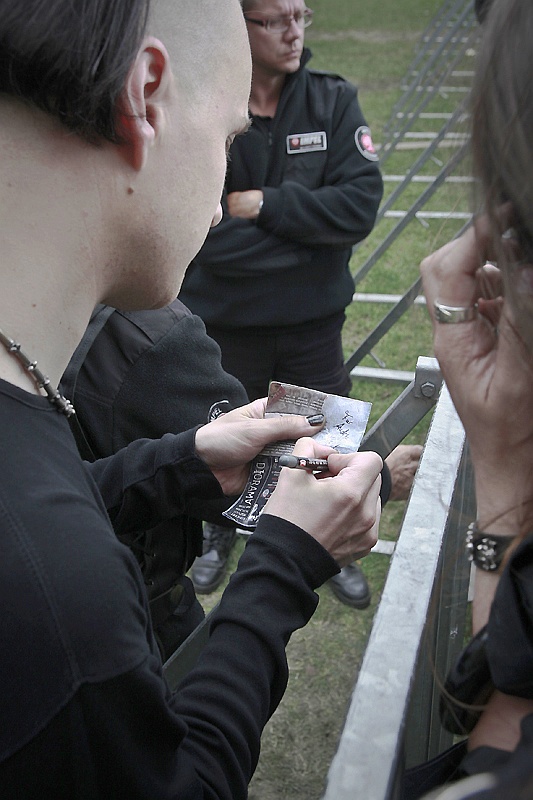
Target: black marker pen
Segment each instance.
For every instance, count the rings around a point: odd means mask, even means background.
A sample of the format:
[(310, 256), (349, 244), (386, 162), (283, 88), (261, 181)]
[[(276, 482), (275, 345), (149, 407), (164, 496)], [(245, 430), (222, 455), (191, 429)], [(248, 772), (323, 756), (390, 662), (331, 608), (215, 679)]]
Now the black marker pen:
[(299, 457), (292, 455), (281, 455), (278, 460), (281, 467), (282, 466), (298, 469), (303, 469), (317, 471), (327, 471), (329, 468), (327, 459), (322, 459)]

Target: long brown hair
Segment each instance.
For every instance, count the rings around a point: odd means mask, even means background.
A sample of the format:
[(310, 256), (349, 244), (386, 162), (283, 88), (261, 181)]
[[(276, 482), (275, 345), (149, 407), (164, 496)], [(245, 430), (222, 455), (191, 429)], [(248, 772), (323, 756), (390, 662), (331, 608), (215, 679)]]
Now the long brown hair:
[[(533, 40), (533, 2), (529, 0), (493, 0), (483, 22), (483, 30), (472, 94), (472, 154), (474, 175), (479, 181), (479, 189), (483, 204), (493, 224), (495, 250), (503, 276), (506, 293), (514, 307), (520, 331), (531, 352), (533, 352), (533, 296), (520, 291), (520, 266), (525, 263), (533, 264), (533, 52), (530, 45)], [(502, 226), (497, 213), (504, 203), (511, 203), (513, 234), (518, 241), (517, 259), (511, 264), (501, 245)]]

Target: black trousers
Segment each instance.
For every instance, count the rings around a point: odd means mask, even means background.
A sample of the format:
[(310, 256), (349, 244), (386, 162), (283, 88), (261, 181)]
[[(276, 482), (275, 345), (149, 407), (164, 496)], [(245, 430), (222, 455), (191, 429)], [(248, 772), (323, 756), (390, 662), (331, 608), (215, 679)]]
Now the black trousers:
[(241, 380), (251, 400), (267, 396), (269, 381), (277, 380), (342, 396), (348, 396), (351, 388), (351, 380), (344, 364), (341, 334), (345, 316), (344, 311), (323, 319), (291, 326), (264, 328), (251, 327), (230, 329), (207, 325), (207, 332), (220, 346), (222, 353), (222, 364), (225, 370)]

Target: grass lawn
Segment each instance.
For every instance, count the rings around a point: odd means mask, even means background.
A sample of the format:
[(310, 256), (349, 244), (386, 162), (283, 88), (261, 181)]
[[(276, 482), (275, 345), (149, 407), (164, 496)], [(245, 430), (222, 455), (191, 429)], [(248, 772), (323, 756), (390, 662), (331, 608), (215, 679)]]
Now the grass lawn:
[[(265, 730), (260, 762), (250, 788), (250, 800), (318, 800), (322, 795), (328, 768), (334, 754), (358, 668), (387, 573), (389, 557), (372, 553), (362, 563), (372, 589), (372, 605), (365, 611), (352, 610), (337, 601), (327, 586), (319, 589), (320, 603), (314, 618), (306, 628), (293, 636), (288, 649), (290, 680), (284, 700)], [(392, 107), (401, 94), (402, 79), (414, 57), (421, 35), (441, 6), (441, 0), (381, 0), (380, 4), (347, 0), (314, 0), (315, 21), (307, 33), (307, 43), (313, 51), (312, 67), (337, 71), (358, 85), (361, 105), (377, 143), (383, 142)], [(426, 224), (414, 220), (356, 289), (360, 292), (401, 294), (416, 280), (421, 258), (454, 236), (460, 225), (456, 220), (430, 220)], [(374, 353), (389, 369), (414, 370), (418, 355), (432, 355), (430, 326), (425, 306), (414, 306), (376, 346)], [(344, 335), (345, 357), (349, 357), (389, 309), (384, 304), (353, 303), (348, 312)], [(371, 425), (404, 388), (388, 381), (354, 381), (353, 396), (373, 402)], [(445, 186), (429, 207), (467, 210), (470, 206), (468, 185), (461, 188)], [(398, 221), (384, 219), (365, 243), (355, 253), (352, 260), (354, 273)], [(383, 509), (380, 537), (395, 539), (401, 523), (405, 504), (396, 502)], [(402, 150), (386, 161), (386, 172), (405, 172), (417, 154)], [(425, 420), (407, 437), (410, 442), (423, 442), (429, 420)], [(395, 207), (405, 208), (418, 196), (411, 188)], [(244, 538), (240, 538), (232, 556), (232, 570), (244, 546)], [(456, 98), (439, 97), (437, 103), (442, 110), (456, 102)], [(220, 597), (220, 591), (204, 599), (205, 609), (210, 609)], [(370, 354), (360, 364), (378, 366)], [(438, 171), (439, 165), (433, 161), (426, 173)], [(386, 193), (390, 192), (394, 184), (386, 184)]]

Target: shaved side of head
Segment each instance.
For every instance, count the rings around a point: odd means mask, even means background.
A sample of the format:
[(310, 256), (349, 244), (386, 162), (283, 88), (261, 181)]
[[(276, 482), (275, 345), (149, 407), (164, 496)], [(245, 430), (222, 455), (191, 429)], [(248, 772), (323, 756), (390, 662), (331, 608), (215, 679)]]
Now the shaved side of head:
[(168, 50), (178, 85), (193, 92), (204, 91), (211, 85), (214, 70), (219, 70), (233, 58), (232, 48), (237, 47), (242, 48), (245, 25), (239, 0), (152, 0), (151, 14), (148, 26), (149, 32), (160, 39)]

